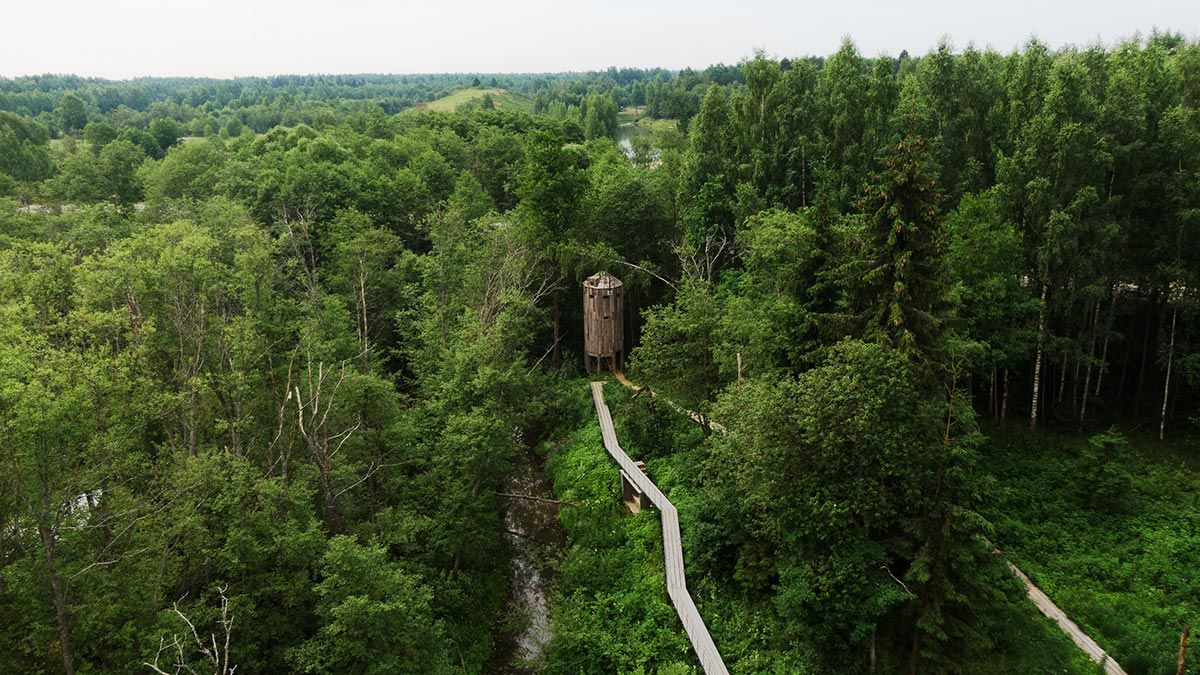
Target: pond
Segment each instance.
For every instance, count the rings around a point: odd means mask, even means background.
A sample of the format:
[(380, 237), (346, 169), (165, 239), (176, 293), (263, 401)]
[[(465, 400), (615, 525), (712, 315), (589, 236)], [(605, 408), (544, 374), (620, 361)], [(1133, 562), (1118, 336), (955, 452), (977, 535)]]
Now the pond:
[(633, 158), (635, 153), (632, 142), (633, 138), (647, 135), (649, 130), (632, 122), (619, 124), (617, 132), (617, 140), (622, 150), (628, 158)]

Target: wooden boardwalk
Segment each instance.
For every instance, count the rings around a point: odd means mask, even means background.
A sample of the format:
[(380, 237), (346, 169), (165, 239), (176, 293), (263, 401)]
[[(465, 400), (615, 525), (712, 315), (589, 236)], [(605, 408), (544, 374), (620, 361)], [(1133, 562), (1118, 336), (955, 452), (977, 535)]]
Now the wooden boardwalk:
[(1039, 588), (1018, 568), (1013, 563), (1007, 562), (1011, 571), (1024, 585), (1030, 598), (1043, 614), (1057, 623), (1063, 632), (1067, 634), (1079, 648), (1085, 652), (1093, 661), (1101, 665), (1107, 675), (1127, 675), (1120, 665), (1091, 638), (1087, 635)]
[(604, 400), (603, 382), (595, 381), (590, 385), (605, 448), (629, 478), (660, 512), (662, 524), (667, 591), (703, 668), (708, 675), (728, 675), (727, 669), (686, 587), (678, 515), (674, 506), (649, 478), (622, 449), (617, 440), (610, 412)]

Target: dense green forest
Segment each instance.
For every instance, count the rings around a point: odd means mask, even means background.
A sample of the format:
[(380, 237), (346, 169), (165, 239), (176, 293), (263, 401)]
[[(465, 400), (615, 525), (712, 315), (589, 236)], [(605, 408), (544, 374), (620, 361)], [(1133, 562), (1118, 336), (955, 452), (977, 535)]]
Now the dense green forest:
[[(701, 414), (701, 425), (615, 385), (609, 388), (621, 437), (680, 509), (689, 585), (732, 672), (1094, 672), (1094, 666), (1029, 604), (1004, 562), (1014, 560), (1131, 673), (1175, 672), (1181, 630), (1200, 621), (1200, 42), (1167, 33), (1105, 47), (1051, 49), (1036, 40), (1009, 54), (939, 45), (924, 56), (864, 57), (849, 40), (830, 56), (775, 60), (759, 53), (734, 66), (525, 75), (368, 75), (112, 81), (53, 75), (0, 80), (0, 672), (305, 672), (700, 672), (664, 590), (658, 520), (626, 514), (594, 421), (582, 366), (582, 279), (604, 269), (625, 280), (630, 378)], [(549, 638), (529, 663), (511, 652), (528, 617), (512, 616), (514, 538), (506, 519), (514, 468), (529, 465), (549, 478), (565, 542), (548, 551)]]

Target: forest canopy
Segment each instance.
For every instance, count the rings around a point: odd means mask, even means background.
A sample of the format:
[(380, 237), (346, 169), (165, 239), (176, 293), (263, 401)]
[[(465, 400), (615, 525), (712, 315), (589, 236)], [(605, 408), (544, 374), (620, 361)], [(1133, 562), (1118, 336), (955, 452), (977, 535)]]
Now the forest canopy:
[[(582, 280), (603, 269), (624, 279), (630, 378), (701, 415), (702, 425), (673, 420), (647, 396), (616, 407), (621, 426), (682, 512), (689, 581), (732, 670), (755, 672), (1032, 672), (1051, 662), (1085, 673), (1032, 611), (994, 546), (1011, 547), (1084, 611), (1078, 619), (1132, 674), (1174, 669), (1181, 629), (1200, 623), (1195, 574), (1200, 561), (1195, 471), (1200, 470), (1200, 42), (1159, 32), (1115, 45), (1053, 50), (1035, 40), (1008, 54), (941, 44), (922, 56), (863, 56), (850, 40), (829, 56), (775, 59), (763, 54), (702, 70), (627, 69), (542, 75), (362, 75), (108, 81), (60, 74), (0, 80), (0, 664), (19, 672), (416, 672), (493, 672), (510, 666), (556, 672), (698, 671), (656, 578), (653, 521), (621, 515), (614, 467), (598, 468), (582, 376)], [(514, 550), (523, 545), (508, 524), (513, 473), (544, 462), (567, 542), (551, 553), (550, 640), (534, 662), (512, 665)], [(1135, 538), (1156, 533), (1137, 554), (1153, 604), (1121, 568), (1087, 597), (1075, 564), (1103, 554), (1074, 544)], [(1075, 532), (1026, 517), (1043, 495), (1073, 516)], [(1103, 612), (1105, 601), (1142, 617), (1126, 624)], [(426, 105), (470, 89), (453, 110)]]

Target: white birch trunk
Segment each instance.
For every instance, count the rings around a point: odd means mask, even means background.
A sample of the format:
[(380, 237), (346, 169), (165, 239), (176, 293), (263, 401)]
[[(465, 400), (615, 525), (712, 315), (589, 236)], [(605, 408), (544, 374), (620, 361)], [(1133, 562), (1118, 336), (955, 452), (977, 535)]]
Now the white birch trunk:
[(1041, 292), (1041, 301), (1042, 305), (1040, 311), (1038, 340), (1035, 361), (1030, 419), (1030, 430), (1035, 430), (1037, 425), (1039, 400), (1041, 385), (1041, 372), (1042, 368), (1044, 336), (1046, 329), (1046, 315), (1045, 302), (1048, 288), (1048, 284), (1044, 283)]
[(1092, 372), (1096, 338), (1100, 309), (1100, 304), (1098, 301), (1095, 306), (1088, 356), (1088, 364), (1086, 370), (1083, 386), (1083, 392), (1079, 415), (1080, 423), (1085, 419)]
[(1172, 321), (1166, 375), (1164, 386), (1160, 421), (1159, 440), (1164, 439), (1168, 405), (1170, 381), (1172, 373), (1173, 357), (1177, 311), (1176, 309), (1172, 316)]

